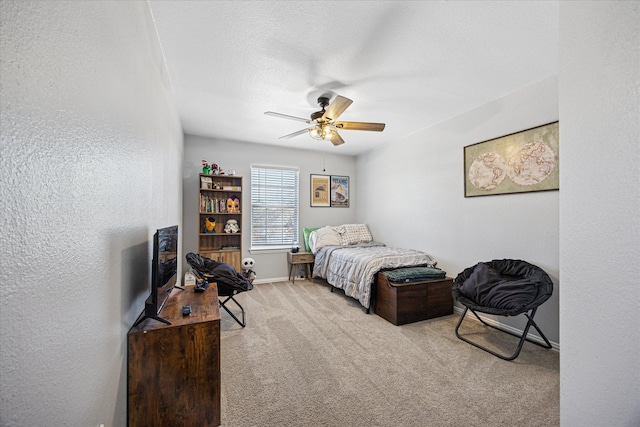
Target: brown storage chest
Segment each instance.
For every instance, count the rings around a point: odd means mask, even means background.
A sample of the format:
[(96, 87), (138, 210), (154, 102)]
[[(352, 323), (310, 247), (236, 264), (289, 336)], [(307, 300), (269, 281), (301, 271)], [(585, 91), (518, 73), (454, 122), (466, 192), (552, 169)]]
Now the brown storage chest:
[(387, 276), (381, 272), (377, 272), (375, 282), (375, 290), (374, 312), (383, 318), (396, 325), (400, 325), (452, 314), (453, 310), (453, 300), (451, 290), (453, 279), (448, 277), (441, 279), (429, 280), (406, 283), (397, 283), (389, 282)]

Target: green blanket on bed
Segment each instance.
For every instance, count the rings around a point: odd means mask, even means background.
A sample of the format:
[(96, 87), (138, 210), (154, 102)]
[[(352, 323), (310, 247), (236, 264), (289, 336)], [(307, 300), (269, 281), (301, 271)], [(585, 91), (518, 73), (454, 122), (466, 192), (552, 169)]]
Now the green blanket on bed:
[(447, 273), (442, 270), (437, 268), (427, 267), (406, 267), (393, 270), (383, 271), (383, 274), (387, 276), (388, 280), (395, 283), (404, 283), (425, 280), (444, 279)]

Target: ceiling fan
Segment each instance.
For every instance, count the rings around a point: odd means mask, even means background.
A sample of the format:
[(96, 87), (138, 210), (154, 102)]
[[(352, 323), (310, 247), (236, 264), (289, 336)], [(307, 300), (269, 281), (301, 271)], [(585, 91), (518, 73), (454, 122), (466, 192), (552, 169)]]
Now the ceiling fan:
[(384, 123), (351, 122), (341, 121), (337, 121), (338, 117), (348, 108), (353, 101), (347, 98), (338, 95), (330, 105), (328, 96), (319, 96), (318, 103), (322, 109), (311, 114), (310, 119), (306, 119), (279, 113), (268, 111), (263, 114), (300, 121), (310, 124), (311, 126), (296, 132), (281, 137), (278, 139), (288, 139), (308, 132), (312, 138), (323, 140), (330, 140), (335, 147), (345, 142), (337, 132), (339, 129), (346, 130), (383, 131), (385, 127)]

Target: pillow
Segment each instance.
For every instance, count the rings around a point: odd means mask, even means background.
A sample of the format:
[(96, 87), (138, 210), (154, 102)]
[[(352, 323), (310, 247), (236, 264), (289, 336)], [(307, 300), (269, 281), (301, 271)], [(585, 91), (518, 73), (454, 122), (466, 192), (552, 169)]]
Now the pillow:
[(366, 224), (345, 224), (344, 226), (345, 232), (342, 239), (345, 243), (343, 244), (347, 245), (359, 243), (367, 243), (373, 241), (372, 236)]
[(315, 254), (321, 247), (328, 246), (340, 246), (341, 244), (339, 236), (334, 230), (333, 227), (325, 226), (314, 231), (310, 233), (309, 240), (309, 244), (311, 252)]
[(338, 226), (332, 227), (334, 232), (335, 232), (338, 237), (339, 241), (339, 245), (347, 245), (349, 244), (346, 238), (346, 229), (344, 225), (342, 225)]
[(309, 237), (312, 232), (319, 229), (317, 228), (304, 228), (303, 231), (305, 247), (306, 251), (309, 252), (310, 250), (309, 241)]

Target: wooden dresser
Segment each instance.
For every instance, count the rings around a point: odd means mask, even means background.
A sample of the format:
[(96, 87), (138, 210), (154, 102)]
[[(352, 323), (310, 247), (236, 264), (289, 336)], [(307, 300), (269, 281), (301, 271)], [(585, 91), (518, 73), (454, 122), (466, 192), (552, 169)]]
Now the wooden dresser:
[[(170, 321), (171, 326), (148, 318), (128, 332), (128, 426), (220, 426), (220, 320), (217, 287), (213, 283), (205, 292), (195, 293), (193, 287), (173, 290), (160, 313), (161, 317)], [(191, 307), (191, 315), (183, 316), (182, 307), (188, 303)]]
[(451, 290), (453, 279), (449, 278), (402, 283), (389, 282), (387, 276), (381, 272), (377, 272), (375, 280), (375, 297), (373, 305), (375, 313), (392, 323), (396, 325), (400, 325), (420, 321), (453, 313), (453, 300)]

